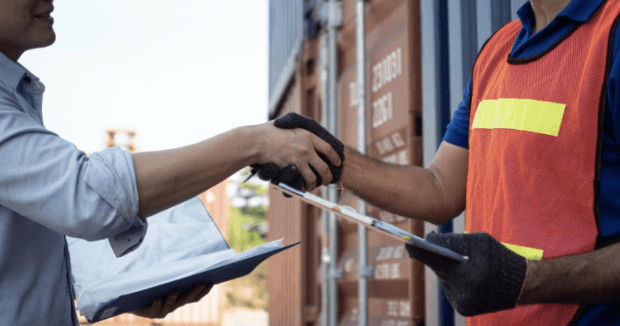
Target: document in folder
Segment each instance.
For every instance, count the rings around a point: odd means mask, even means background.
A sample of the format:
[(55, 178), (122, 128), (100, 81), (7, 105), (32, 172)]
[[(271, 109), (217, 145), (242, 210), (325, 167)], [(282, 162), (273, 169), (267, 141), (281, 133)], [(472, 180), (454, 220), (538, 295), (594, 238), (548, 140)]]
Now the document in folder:
[(148, 218), (148, 230), (143, 241), (135, 251), (118, 258), (114, 254), (107, 240), (93, 242), (67, 237), (70, 255), (72, 280), (80, 314), (92, 323), (144, 307), (154, 299), (165, 295), (173, 290), (185, 290), (199, 283), (220, 283), (247, 275), (266, 259), (275, 254), (296, 245), (281, 246), (282, 239), (237, 253), (229, 247), (219, 230), (199, 199), (193, 198), (170, 209)]
[(444, 247), (429, 242), (424, 239), (403, 230), (393, 225), (371, 217), (359, 213), (350, 207), (342, 206), (307, 192), (302, 192), (291, 187), (283, 183), (276, 185), (272, 184), (271, 187), (298, 198), (317, 207), (330, 211), (348, 220), (364, 226), (369, 229), (379, 232), (405, 243), (440, 255), (460, 262), (466, 261), (467, 257), (462, 256), (455, 252)]

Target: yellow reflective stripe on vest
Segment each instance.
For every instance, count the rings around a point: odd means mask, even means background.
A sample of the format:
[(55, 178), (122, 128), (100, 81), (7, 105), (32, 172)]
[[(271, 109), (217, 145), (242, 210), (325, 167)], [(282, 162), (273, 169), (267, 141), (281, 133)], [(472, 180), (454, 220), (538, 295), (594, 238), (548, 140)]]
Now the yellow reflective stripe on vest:
[(495, 100), (484, 100), (479, 103), (472, 125), (472, 129), (510, 129), (526, 131), (549, 135), (557, 137), (558, 135), (566, 104), (562, 104), (528, 99), (497, 99)]
[(543, 256), (543, 250), (534, 248), (516, 245), (512, 244), (504, 243), (502, 242), (503, 245), (514, 252), (526, 258), (526, 259), (535, 260), (541, 260)]
[[(500, 242), (502, 244), (508, 248), (510, 250), (526, 258), (526, 259), (535, 260), (541, 260), (543, 256), (544, 250), (530, 247), (522, 246)], [(468, 234), (470, 232), (464, 231), (465, 234)]]

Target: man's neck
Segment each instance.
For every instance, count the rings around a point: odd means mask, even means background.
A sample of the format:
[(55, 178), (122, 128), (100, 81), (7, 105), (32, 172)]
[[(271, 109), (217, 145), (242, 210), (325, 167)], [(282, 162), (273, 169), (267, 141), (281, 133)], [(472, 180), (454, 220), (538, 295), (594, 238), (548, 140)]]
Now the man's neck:
[(531, 5), (534, 12), (535, 20), (535, 25), (532, 34), (536, 33), (537, 31), (541, 30), (551, 22), (572, 0), (530, 0)]

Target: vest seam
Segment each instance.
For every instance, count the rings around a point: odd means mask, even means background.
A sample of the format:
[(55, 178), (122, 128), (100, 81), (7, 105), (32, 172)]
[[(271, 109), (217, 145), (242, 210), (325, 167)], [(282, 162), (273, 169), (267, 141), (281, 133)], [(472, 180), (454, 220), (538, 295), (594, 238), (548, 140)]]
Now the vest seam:
[(585, 310), (586, 306), (585, 304), (580, 304), (572, 319), (571, 319), (567, 325), (568, 326), (575, 326), (579, 319), (582, 317)]
[(542, 52), (533, 56), (525, 58), (513, 58), (508, 55), (507, 62), (510, 65), (516, 65), (527, 64), (535, 61), (540, 59), (553, 50), (574, 33), (582, 24), (579, 24), (574, 27), (570, 29), (567, 33), (546, 49)]

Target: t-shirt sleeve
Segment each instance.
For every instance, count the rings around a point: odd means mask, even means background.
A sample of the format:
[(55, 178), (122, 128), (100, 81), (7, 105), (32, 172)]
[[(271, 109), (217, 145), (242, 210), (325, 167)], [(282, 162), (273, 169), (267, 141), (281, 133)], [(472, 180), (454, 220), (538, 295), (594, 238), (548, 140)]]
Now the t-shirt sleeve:
[(451, 121), (447, 126), (447, 130), (444, 136), (444, 141), (464, 148), (468, 148), (469, 117), (469, 112), (468, 108), (469, 102), (469, 98), (471, 87), (471, 78), (465, 88), (463, 94), (463, 98), (456, 111)]

